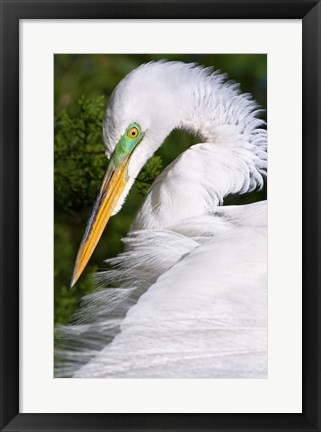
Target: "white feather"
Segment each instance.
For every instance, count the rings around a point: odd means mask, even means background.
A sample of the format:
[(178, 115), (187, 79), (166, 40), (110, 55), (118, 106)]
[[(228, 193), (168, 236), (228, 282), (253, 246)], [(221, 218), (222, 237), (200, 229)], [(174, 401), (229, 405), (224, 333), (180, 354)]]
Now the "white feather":
[[(57, 350), (57, 357), (63, 357), (63, 364), (57, 363), (56, 376), (99, 377), (248, 377), (265, 377), (267, 372), (266, 333), (266, 201), (244, 206), (221, 207), (212, 214), (187, 219), (174, 230), (146, 230), (134, 231), (124, 240), (127, 250), (117, 257), (107, 261), (115, 267), (111, 271), (98, 273), (98, 284), (120, 287), (103, 289), (85, 298), (77, 324), (63, 328), (62, 352)], [(156, 351), (159, 356), (159, 365), (156, 356)]]
[(192, 250), (189, 254), (161, 275), (138, 300), (137, 304), (131, 307), (125, 318), (120, 325), (120, 333), (94, 359), (75, 373), (75, 377), (178, 378), (261, 378), (267, 376), (266, 352), (267, 347), (266, 332), (267, 305), (266, 300), (266, 238), (262, 230), (245, 227), (236, 227), (227, 233), (221, 234), (207, 243)]

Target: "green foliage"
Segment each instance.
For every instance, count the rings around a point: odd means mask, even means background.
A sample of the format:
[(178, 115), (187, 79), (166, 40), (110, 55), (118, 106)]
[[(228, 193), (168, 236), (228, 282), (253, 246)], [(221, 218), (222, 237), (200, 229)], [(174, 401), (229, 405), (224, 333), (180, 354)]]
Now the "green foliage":
[[(78, 309), (80, 300), (83, 295), (93, 290), (94, 286), (90, 274), (96, 270), (96, 265), (90, 264), (84, 276), (76, 287), (74, 287), (71, 291), (69, 287), (73, 263), (75, 259), (78, 244), (80, 241), (85, 222), (79, 218), (77, 219), (73, 213), (68, 213), (65, 217), (61, 217), (55, 208), (55, 223), (54, 242), (55, 246), (54, 253), (54, 277), (55, 281), (54, 302), (55, 309), (54, 314), (55, 323), (67, 323), (72, 315)], [(80, 220), (80, 223), (73, 223), (71, 222)]]
[(145, 196), (151, 185), (158, 175), (161, 173), (163, 165), (162, 159), (158, 154), (149, 159), (140, 173), (136, 180), (136, 186), (139, 193), (143, 196)]
[(92, 204), (94, 198), (97, 192), (100, 180), (103, 176), (107, 164), (102, 143), (102, 124), (104, 116), (105, 102), (104, 97), (100, 96), (98, 97), (89, 99), (82, 97), (78, 100), (79, 114), (71, 117), (66, 110), (58, 114), (55, 121), (54, 169), (55, 199), (55, 206), (60, 210), (64, 211), (79, 210), (85, 205)]
[[(79, 306), (79, 301), (84, 294), (90, 292), (93, 288), (92, 280), (87, 274), (72, 292), (69, 288), (73, 262), (76, 255), (77, 246), (80, 241), (85, 224), (82, 212), (86, 206), (91, 206), (96, 195), (107, 164), (102, 143), (102, 124), (104, 116), (105, 103), (104, 96), (90, 98), (80, 97), (77, 104), (77, 109), (72, 116), (66, 109), (57, 113), (55, 120), (54, 165), (55, 207), (55, 269), (54, 273), (55, 279), (55, 323), (66, 323)], [(96, 266), (90, 265), (92, 272)]]

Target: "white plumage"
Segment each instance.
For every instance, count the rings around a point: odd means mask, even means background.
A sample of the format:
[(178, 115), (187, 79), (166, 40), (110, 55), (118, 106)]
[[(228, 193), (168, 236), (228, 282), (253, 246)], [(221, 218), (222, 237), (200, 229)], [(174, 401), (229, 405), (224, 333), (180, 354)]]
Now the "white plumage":
[(76, 324), (62, 328), (61, 333), (65, 342), (57, 350), (57, 376), (93, 377), (182, 378), (261, 378), (267, 376), (267, 276), (266, 202), (242, 206), (221, 206), (227, 194), (245, 193), (263, 185), (263, 178), (266, 174), (266, 132), (263, 121), (257, 118), (258, 110), (250, 95), (240, 93), (236, 84), (225, 82), (223, 75), (194, 65), (177, 62), (153, 62), (140, 67), (123, 79), (114, 91), (107, 109), (104, 131), (107, 155), (111, 156), (128, 125), (135, 121), (144, 133), (144, 137), (132, 154), (128, 167), (128, 182), (114, 210), (114, 215), (120, 209), (130, 188), (141, 168), (174, 128), (181, 128), (199, 136), (201, 143), (193, 146), (168, 166), (154, 182), (133, 223), (131, 231), (125, 240), (125, 251), (117, 257), (108, 261), (114, 269), (97, 274), (98, 284), (102, 289), (85, 298)]

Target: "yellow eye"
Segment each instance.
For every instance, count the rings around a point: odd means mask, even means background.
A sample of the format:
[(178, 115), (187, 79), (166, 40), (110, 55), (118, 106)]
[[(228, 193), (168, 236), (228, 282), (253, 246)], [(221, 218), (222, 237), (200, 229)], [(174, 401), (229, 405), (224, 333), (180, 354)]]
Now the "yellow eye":
[(128, 137), (132, 138), (136, 138), (138, 136), (139, 132), (139, 130), (135, 127), (133, 127), (129, 129), (127, 133)]

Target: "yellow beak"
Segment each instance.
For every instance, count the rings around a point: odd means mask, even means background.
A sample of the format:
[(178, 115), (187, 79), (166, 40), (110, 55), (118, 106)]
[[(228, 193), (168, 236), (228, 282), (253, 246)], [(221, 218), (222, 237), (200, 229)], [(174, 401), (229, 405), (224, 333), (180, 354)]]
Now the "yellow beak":
[(113, 168), (109, 165), (91, 214), (90, 218), (87, 225), (86, 230), (80, 245), (74, 267), (71, 283), (71, 287), (75, 284), (86, 266), (90, 258), (119, 199), (128, 181), (127, 174), (127, 169), (130, 158), (130, 154), (115, 168)]

